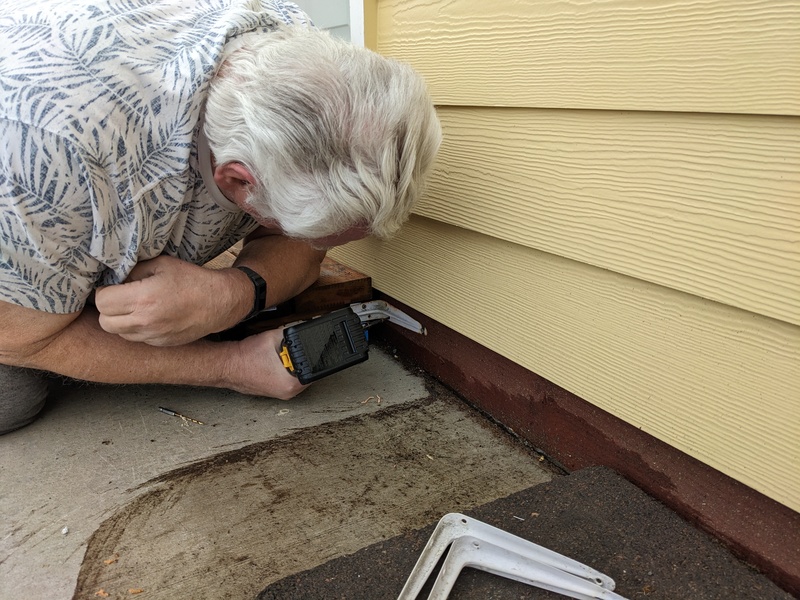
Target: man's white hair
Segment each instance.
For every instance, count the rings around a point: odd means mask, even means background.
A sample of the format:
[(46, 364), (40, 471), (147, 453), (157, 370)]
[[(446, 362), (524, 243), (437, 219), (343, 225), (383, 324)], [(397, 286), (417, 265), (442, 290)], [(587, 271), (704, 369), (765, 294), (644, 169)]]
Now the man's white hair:
[(441, 141), (441, 129), (423, 79), (408, 65), (386, 58), (313, 28), (287, 27), (267, 35), (254, 37), (227, 59), (211, 87), (207, 101), (205, 132), (217, 164), (240, 161), (260, 182), (247, 201), (263, 218), (277, 222), (287, 236), (309, 239), (336, 235), (356, 226), (383, 239), (391, 235), (405, 222), (422, 188)]

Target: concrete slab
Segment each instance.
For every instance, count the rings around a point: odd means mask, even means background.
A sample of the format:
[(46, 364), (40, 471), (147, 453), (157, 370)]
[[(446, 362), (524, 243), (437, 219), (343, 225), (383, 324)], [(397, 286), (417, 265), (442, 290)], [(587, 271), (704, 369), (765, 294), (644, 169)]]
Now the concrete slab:
[[(69, 598), (73, 592), (87, 541), (104, 519), (147, 490), (141, 485), (175, 468), (224, 452), (274, 439), (300, 429), (381, 410), (428, 397), (424, 380), (403, 368), (394, 358), (374, 348), (370, 360), (311, 387), (291, 402), (249, 397), (223, 390), (157, 386), (113, 386), (68, 384), (55, 389), (44, 413), (33, 425), (0, 438), (0, 598), (7, 600), (23, 598)], [(206, 423), (202, 427), (159, 412), (157, 406), (166, 406)], [(364, 402), (369, 396), (381, 396), (380, 406), (375, 399)]]
[(462, 510), (551, 478), (525, 447), (448, 394), (298, 431), (288, 436), (218, 455), (167, 474), (152, 482), (149, 490), (109, 517), (92, 537), (79, 576), (75, 599), (93, 599), (100, 591), (112, 598), (129, 597), (128, 590), (143, 590), (143, 598), (210, 600), (253, 598), (270, 582), (426, 523), (443, 511)]

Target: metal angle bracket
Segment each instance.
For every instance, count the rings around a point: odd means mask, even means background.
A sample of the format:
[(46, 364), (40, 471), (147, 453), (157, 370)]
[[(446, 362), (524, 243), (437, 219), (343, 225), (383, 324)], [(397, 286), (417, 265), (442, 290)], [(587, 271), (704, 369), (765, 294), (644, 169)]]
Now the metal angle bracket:
[(415, 600), (443, 554), (450, 548), (427, 600), (443, 600), (447, 598), (460, 572), (466, 567), (471, 567), (581, 600), (626, 600), (613, 591), (615, 583), (610, 577), (582, 563), (477, 520), (458, 513), (449, 513), (442, 518), (420, 556), (397, 600)]
[(359, 317), (363, 325), (366, 327), (378, 322), (387, 320), (392, 323), (396, 324), (409, 330), (420, 334), (427, 335), (425, 327), (405, 313), (381, 300), (354, 303), (349, 306)]

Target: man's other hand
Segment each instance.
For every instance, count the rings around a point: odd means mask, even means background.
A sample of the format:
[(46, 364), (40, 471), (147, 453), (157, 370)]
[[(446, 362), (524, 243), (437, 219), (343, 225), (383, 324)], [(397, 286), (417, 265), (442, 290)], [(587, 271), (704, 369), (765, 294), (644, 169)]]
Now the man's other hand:
[(252, 302), (252, 286), (248, 280), (230, 269), (218, 271), (202, 267), (168, 256), (161, 256), (138, 264), (123, 284), (99, 288), (96, 292), (95, 303), (100, 314), (98, 323), (107, 332), (116, 334), (129, 341), (145, 343), (156, 346), (172, 346), (185, 344), (235, 325), (246, 313)]
[(271, 397), (286, 400), (293, 398), (308, 386), (303, 384), (285, 368), (279, 354), (283, 337), (282, 329), (267, 331), (244, 339), (237, 343), (237, 351), (228, 356), (227, 387), (241, 393)]

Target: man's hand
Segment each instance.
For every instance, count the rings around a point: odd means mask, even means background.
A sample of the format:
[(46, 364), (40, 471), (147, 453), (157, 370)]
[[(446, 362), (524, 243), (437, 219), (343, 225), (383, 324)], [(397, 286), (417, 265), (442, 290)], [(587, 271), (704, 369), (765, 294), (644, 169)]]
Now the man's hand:
[(235, 325), (244, 317), (252, 303), (252, 285), (244, 274), (229, 269), (216, 271), (191, 264), (172, 257), (162, 256), (137, 264), (124, 284), (100, 288), (96, 291), (95, 304), (100, 314), (99, 323), (105, 331), (116, 334), (129, 341), (145, 343), (156, 346), (173, 346), (188, 343)]
[[(119, 335), (126, 340), (157, 346), (172, 346), (185, 344), (236, 325), (253, 308), (254, 292), (252, 282), (238, 269), (206, 269), (166, 255), (137, 264), (124, 284), (101, 288), (96, 291), (95, 302), (100, 315), (100, 325), (107, 332)], [(249, 266), (267, 280), (267, 306), (274, 306), (295, 296), (314, 282), (319, 277), (319, 266), (326, 252), (313, 249), (309, 244), (259, 229), (247, 238), (235, 264)]]
[(283, 337), (282, 329), (276, 329), (246, 338), (238, 342), (237, 353), (230, 356), (228, 379), (229, 383), (226, 387), (245, 394), (268, 396), (284, 400), (290, 399), (308, 387), (303, 384), (285, 368), (279, 354)]

